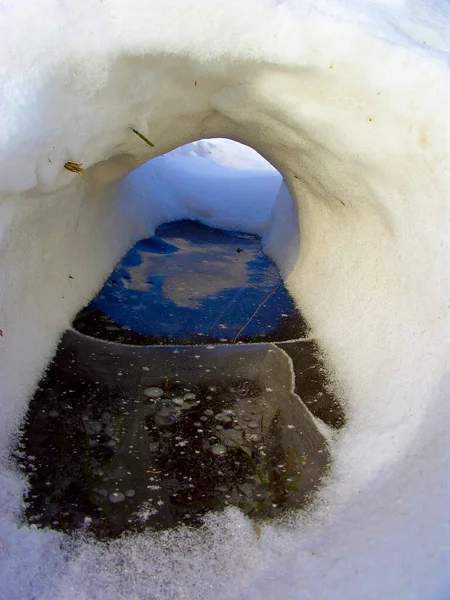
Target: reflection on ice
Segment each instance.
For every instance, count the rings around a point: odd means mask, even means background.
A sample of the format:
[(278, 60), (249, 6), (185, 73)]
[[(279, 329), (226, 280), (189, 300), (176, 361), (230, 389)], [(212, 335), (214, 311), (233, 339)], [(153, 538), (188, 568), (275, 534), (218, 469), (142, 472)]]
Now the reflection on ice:
[(283, 283), (276, 265), (263, 253), (260, 238), (250, 234), (213, 229), (193, 221), (181, 221), (160, 226), (154, 237), (140, 242), (120, 261), (103, 288), (90, 306), (79, 314), (74, 323), (75, 328), (88, 335), (125, 343), (143, 344), (166, 343), (190, 343), (286, 340), (304, 335), (305, 325)]

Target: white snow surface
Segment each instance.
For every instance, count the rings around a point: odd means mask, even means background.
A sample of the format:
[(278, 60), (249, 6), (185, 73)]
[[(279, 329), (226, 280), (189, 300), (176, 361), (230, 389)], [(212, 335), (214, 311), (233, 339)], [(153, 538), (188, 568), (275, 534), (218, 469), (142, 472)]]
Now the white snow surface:
[[(311, 0), (164, 0), (25, 1), (0, 3), (1, 96), (0, 177), (0, 357), (0, 598), (7, 600), (212, 598), (267, 599), (442, 599), (450, 597), (449, 399), (450, 291), (450, 149), (449, 4), (443, 1)], [(211, 518), (204, 530), (142, 535), (108, 545), (82, 542), (15, 523), (24, 484), (7, 464), (8, 452), (32, 391), (72, 316), (95, 295), (117, 260), (139, 239), (148, 236), (159, 223), (184, 216), (261, 233), (325, 354), (350, 419), (333, 441), (334, 468), (315, 505), (287, 525), (264, 524), (259, 538), (251, 523), (234, 510)], [(248, 161), (245, 170), (235, 168), (243, 158), (214, 141), (216, 160), (207, 159), (208, 143), (167, 156), (127, 177), (127, 173), (150, 158), (203, 138), (229, 138), (254, 148), (278, 169), (286, 181), (269, 216), (280, 177)], [(83, 178), (62, 168), (67, 160), (84, 163)], [(152, 150), (129, 129), (134, 127), (156, 144)], [(249, 196), (248, 210), (237, 190), (241, 182)], [(223, 189), (225, 168), (230, 167), (229, 193)], [(290, 206), (287, 189), (295, 200), (295, 210)]]

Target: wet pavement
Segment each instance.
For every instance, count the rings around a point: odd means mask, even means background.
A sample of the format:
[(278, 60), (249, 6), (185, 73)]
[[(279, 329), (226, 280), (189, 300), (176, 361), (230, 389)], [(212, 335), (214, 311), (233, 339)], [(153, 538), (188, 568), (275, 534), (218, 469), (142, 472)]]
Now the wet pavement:
[(307, 505), (329, 467), (330, 457), (326, 441), (317, 427), (314, 416), (337, 428), (346, 421), (341, 407), (331, 395), (315, 343), (305, 338), (305, 325), (283, 285), (276, 267), (262, 252), (258, 237), (210, 229), (192, 221), (161, 226), (153, 239), (138, 243), (121, 261), (95, 300), (75, 318), (74, 329), (66, 332), (48, 372), (42, 380), (30, 405), (15, 459), (30, 481), (23, 518), (29, 522), (67, 532), (82, 531), (105, 540), (145, 528), (164, 529), (183, 524), (200, 525), (206, 512), (235, 505), (253, 519), (273, 518)]

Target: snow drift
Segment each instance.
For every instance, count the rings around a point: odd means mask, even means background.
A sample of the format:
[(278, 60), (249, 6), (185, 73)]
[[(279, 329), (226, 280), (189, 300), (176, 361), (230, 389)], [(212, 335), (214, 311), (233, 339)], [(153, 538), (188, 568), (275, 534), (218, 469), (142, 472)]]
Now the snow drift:
[[(448, 482), (450, 455), (447, 439), (449, 372), (449, 129), (447, 107), (450, 99), (448, 9), (444, 2), (327, 2), (258, 0), (207, 2), (84, 0), (70, 4), (46, 0), (39, 3), (3, 4), (0, 11), (2, 73), (0, 160), (1, 220), (1, 398), (0, 441), (2, 464), (0, 551), (2, 568), (0, 591), (3, 598), (344, 598), (445, 598), (450, 588)], [(20, 508), (22, 483), (8, 468), (5, 458), (30, 396), (61, 335), (78, 309), (92, 298), (116, 262), (136, 240), (149, 235), (158, 223), (187, 215), (266, 234), (268, 248), (323, 349), (347, 407), (349, 424), (334, 440), (334, 471), (313, 511), (288, 527), (265, 526), (258, 540), (250, 524), (234, 511), (212, 518), (203, 532), (180, 531), (176, 536), (141, 536), (108, 547), (72, 542), (52, 532), (16, 527), (14, 516)], [(293, 213), (282, 189), (270, 220), (254, 200), (249, 212), (230, 199), (230, 212), (222, 201), (208, 212), (192, 176), (191, 198), (180, 203), (180, 165), (156, 170), (147, 184), (126, 174), (147, 160), (195, 139), (225, 137), (250, 145), (279, 169), (297, 205)], [(67, 160), (84, 164), (83, 178), (64, 169)], [(129, 128), (138, 130), (155, 144), (153, 151)]]

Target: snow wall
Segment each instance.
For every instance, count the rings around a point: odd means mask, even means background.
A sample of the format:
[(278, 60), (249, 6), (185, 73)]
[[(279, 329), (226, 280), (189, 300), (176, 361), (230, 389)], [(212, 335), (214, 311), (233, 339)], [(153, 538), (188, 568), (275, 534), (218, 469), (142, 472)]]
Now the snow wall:
[[(30, 1), (0, 6), (1, 94), (0, 183), (1, 196), (0, 421), (1, 471), (0, 598), (96, 598), (446, 598), (450, 596), (449, 422), (449, 190), (449, 9), (445, 2), (363, 2), (232, 0), (226, 2), (83, 0), (76, 2)], [(266, 236), (267, 245), (325, 354), (348, 413), (348, 425), (332, 439), (333, 471), (316, 505), (288, 526), (265, 525), (259, 535), (235, 510), (210, 519), (204, 531), (142, 536), (106, 546), (70, 541), (58, 534), (15, 525), (23, 484), (6, 464), (7, 451), (34, 387), (75, 312), (95, 294), (119, 257), (137, 240), (150, 234), (158, 223), (196, 212), (172, 202), (174, 195), (160, 191), (176, 182), (176, 174), (159, 175), (143, 190), (133, 177), (122, 178), (140, 164), (192, 140), (224, 136), (255, 148), (280, 171), (296, 203), (301, 239), (301, 251), (283, 191), (268, 224), (257, 217), (258, 205), (236, 217)], [(83, 178), (64, 169), (67, 160), (84, 164)], [(136, 128), (155, 144), (153, 151), (129, 129)], [(220, 213), (209, 214), (219, 226)]]

